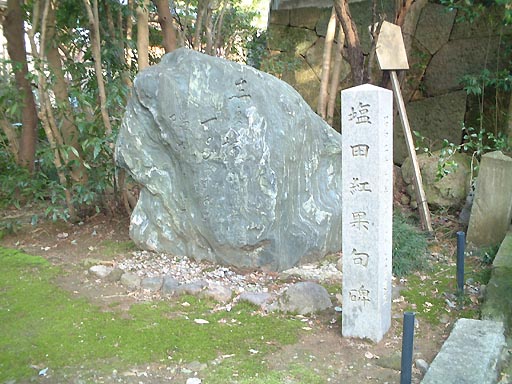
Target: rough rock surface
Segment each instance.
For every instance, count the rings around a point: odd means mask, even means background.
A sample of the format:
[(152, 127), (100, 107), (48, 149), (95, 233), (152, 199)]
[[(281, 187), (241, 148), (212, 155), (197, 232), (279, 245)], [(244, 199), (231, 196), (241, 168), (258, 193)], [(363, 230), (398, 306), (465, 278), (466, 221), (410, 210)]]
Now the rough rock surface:
[[(422, 176), (423, 185), (428, 204), (438, 207), (453, 208), (460, 208), (464, 202), (470, 189), (471, 183), (471, 158), (466, 154), (456, 153), (448, 160), (453, 161), (458, 165), (452, 170), (449, 166), (450, 173), (438, 180), (437, 177), (439, 162), (441, 151), (435, 151), (431, 156), (428, 154), (421, 154), (417, 156), (420, 169)], [(408, 157), (402, 165), (402, 174), (404, 181), (408, 184), (407, 191), (411, 197), (411, 201), (415, 201), (415, 193), (413, 187), (413, 169), (411, 160)]]
[(313, 282), (299, 282), (289, 287), (279, 299), (277, 308), (282, 311), (287, 312), (294, 312), (303, 315), (324, 310), (331, 307), (332, 305), (329, 294), (323, 286)]
[[(459, 144), (462, 138), (462, 134), (461, 123), (464, 119), (466, 106), (466, 91), (458, 91), (443, 95), (424, 99), (408, 103), (407, 110), (411, 127), (426, 139), (422, 142), (416, 142), (420, 146), (428, 146), (431, 151), (437, 151), (443, 147), (443, 140), (445, 139), (452, 143)], [(394, 120), (394, 162), (400, 164), (407, 158), (409, 154), (407, 148), (402, 126), (399, 117)]]
[(116, 158), (119, 165), (129, 170), (133, 177), (143, 186), (138, 203), (132, 214), (130, 232), (132, 238), (141, 248), (208, 260), (223, 264), (283, 270), (303, 261), (312, 261), (341, 248), (341, 136), (326, 124), (307, 105), (295, 90), (280, 80), (252, 68), (184, 49), (179, 49), (164, 57), (159, 65), (148, 68), (137, 76), (116, 146)]

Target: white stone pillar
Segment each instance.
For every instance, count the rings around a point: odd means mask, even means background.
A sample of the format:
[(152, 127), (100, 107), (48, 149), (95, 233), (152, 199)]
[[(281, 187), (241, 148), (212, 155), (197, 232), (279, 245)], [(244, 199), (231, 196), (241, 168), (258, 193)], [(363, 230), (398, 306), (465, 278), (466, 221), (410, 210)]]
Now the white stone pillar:
[(380, 341), (391, 325), (392, 231), (393, 167), (393, 147), (392, 143), (393, 131), (393, 91), (367, 84), (342, 91), (342, 231), (343, 277), (342, 288), (343, 300), (342, 333), (345, 337), (368, 338), (375, 342)]

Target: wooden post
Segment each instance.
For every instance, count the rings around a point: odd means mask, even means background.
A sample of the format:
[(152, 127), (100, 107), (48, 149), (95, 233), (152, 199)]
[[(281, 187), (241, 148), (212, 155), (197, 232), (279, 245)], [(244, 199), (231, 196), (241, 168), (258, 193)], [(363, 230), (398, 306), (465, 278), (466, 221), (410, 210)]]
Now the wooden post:
[(422, 227), (424, 231), (433, 232), (430, 218), (430, 214), (423, 187), (421, 175), (410, 127), (398, 79), (396, 74), (396, 70), (405, 70), (409, 69), (407, 58), (400, 27), (391, 23), (384, 21), (381, 26), (380, 32), (377, 39), (376, 50), (377, 57), (381, 70), (390, 72), (394, 94), (406, 141), (407, 149), (413, 165), (414, 184), (419, 213)]
[(423, 230), (430, 232), (434, 232), (431, 224), (430, 215), (425, 193), (423, 187), (421, 174), (416, 154), (415, 148), (406, 110), (397, 76), (396, 71), (392, 70), (390, 72), (395, 99), (398, 107), (399, 114), (403, 129), (409, 155), (412, 161), (414, 171), (413, 174), (414, 178), (413, 179), (420, 218)]

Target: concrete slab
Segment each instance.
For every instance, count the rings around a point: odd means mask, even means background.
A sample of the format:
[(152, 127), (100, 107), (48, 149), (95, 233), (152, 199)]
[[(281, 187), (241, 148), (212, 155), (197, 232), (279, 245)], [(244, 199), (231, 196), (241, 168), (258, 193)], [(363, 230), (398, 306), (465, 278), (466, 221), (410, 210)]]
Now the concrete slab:
[(505, 345), (504, 328), (502, 323), (488, 320), (458, 319), (449, 337), (432, 363), (421, 384), (496, 384), (498, 374), (497, 367), (501, 352)]

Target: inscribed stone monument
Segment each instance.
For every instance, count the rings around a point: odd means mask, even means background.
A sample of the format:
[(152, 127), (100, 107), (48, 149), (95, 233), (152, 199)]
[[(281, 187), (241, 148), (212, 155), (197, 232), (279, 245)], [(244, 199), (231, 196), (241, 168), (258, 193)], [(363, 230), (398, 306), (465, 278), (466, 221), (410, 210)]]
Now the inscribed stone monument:
[(393, 96), (391, 91), (367, 84), (342, 91), (342, 205), (343, 301), (342, 332), (344, 336), (370, 339), (376, 342), (380, 341), (391, 325), (392, 229), (393, 158), (392, 133), (393, 126), (392, 115)]
[(276, 78), (250, 67), (182, 48), (164, 56), (159, 64), (148, 68), (137, 75), (116, 145), (116, 160), (118, 165), (127, 169), (142, 188), (139, 200), (131, 216), (130, 236), (140, 248), (240, 267), (259, 267), (275, 270), (287, 269), (300, 262), (314, 261), (341, 249), (341, 136), (316, 115), (292, 87)]
[(493, 246), (499, 244), (504, 238), (510, 226), (512, 217), (512, 158), (505, 155), (500, 151), (495, 151), (482, 156), (479, 172), (477, 180), (474, 201), (472, 206), (467, 238), (468, 243), (478, 247)]

